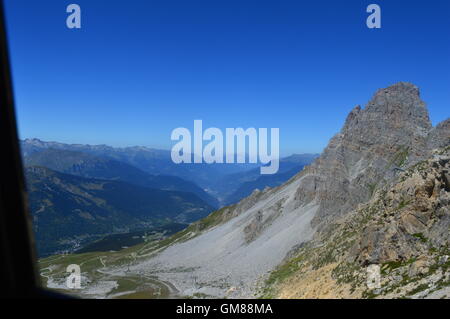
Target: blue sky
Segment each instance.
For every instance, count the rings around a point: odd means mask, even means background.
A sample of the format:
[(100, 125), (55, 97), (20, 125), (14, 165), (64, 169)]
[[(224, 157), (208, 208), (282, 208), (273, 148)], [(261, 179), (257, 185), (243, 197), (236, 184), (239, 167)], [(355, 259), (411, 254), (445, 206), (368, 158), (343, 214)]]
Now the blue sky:
[[(447, 118), (450, 102), (450, 1), (373, 0), (319, 1), (216, 1), (115, 1), (89, 0), (53, 1), (5, 0), (20, 136), (77, 143), (108, 144), (117, 146), (140, 145), (169, 149), (174, 143), (170, 139), (170, 132), (177, 127), (192, 128), (194, 119), (202, 119), (204, 127), (279, 127), (281, 153), (320, 152), (335, 133), (339, 131), (348, 112), (357, 104), (365, 105), (376, 90), (399, 81), (413, 82), (421, 88), (422, 98), (427, 102), (434, 125)], [(82, 30), (66, 28), (66, 6), (71, 3), (80, 4), (82, 11)], [(371, 3), (380, 4), (382, 11), (382, 29), (366, 28), (366, 6)]]

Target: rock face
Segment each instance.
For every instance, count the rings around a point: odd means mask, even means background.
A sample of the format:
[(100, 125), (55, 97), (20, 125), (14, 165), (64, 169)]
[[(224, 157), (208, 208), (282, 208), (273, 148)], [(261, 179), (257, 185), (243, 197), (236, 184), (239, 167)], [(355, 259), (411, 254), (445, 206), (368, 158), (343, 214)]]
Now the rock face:
[(418, 87), (411, 84), (402, 82), (378, 91), (363, 110), (358, 105), (350, 112), (340, 133), (334, 136), (318, 161), (311, 166), (312, 173), (305, 184), (309, 184), (307, 188), (300, 188), (298, 192), (300, 200), (313, 196), (317, 198), (321, 204), (314, 221), (317, 224), (331, 220), (355, 207), (359, 203), (367, 201), (376, 186), (394, 178), (395, 174), (394, 168), (412, 164), (428, 156), (428, 136), (432, 127), (425, 104), (420, 98)]
[[(449, 268), (450, 244), (450, 189), (447, 182), (447, 177), (450, 167), (450, 152), (447, 148), (434, 153), (430, 159), (420, 162), (399, 174), (398, 179), (376, 191), (370, 201), (331, 223), (310, 242), (293, 253), (269, 278), (265, 293), (271, 297), (297, 298), (312, 297), (356, 298), (363, 297), (390, 298), (408, 297), (415, 298), (450, 298), (450, 272)], [(370, 270), (375, 267), (380, 270), (378, 277), (379, 287), (371, 286), (368, 281)], [(311, 278), (317, 278), (320, 284), (311, 284)]]
[(447, 177), (450, 167), (450, 157), (438, 157), (431, 160), (421, 162), (410, 171), (402, 175), (401, 179), (387, 192), (382, 194), (379, 201), (373, 204), (379, 212), (383, 212), (382, 224), (376, 220), (372, 220), (362, 232), (362, 238), (353, 250), (357, 252), (357, 260), (362, 264), (381, 264), (394, 261), (406, 261), (412, 258), (426, 254), (430, 246), (438, 248), (450, 245), (450, 189), (447, 184)]

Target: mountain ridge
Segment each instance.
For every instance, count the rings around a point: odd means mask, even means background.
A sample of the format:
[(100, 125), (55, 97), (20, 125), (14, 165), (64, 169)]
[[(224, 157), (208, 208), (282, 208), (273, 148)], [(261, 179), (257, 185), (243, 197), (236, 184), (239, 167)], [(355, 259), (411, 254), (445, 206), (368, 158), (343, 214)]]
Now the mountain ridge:
[(195, 183), (203, 189), (208, 189), (211, 185), (211, 180), (210, 176), (222, 176), (226, 174), (246, 170), (247, 168), (258, 167), (258, 164), (235, 164), (231, 165), (215, 164), (187, 164), (179, 165), (172, 162), (171, 155), (171, 151), (149, 148), (144, 146), (122, 147), (114, 147), (102, 144), (100, 145), (78, 144), (68, 144), (57, 142), (46, 142), (35, 138), (22, 140), (20, 144), (21, 146), (22, 154), (26, 157), (36, 152), (51, 148), (61, 150), (77, 151), (126, 163), (135, 167), (149, 174), (156, 175), (166, 175), (175, 176)]
[[(22, 151), (25, 165), (40, 165), (71, 174), (96, 178), (119, 179), (140, 185), (169, 190), (191, 191), (213, 206), (218, 207), (224, 204), (230, 204), (241, 199), (249, 194), (247, 189), (239, 191), (241, 184), (245, 182), (256, 182), (246, 187), (264, 188), (268, 186), (272, 187), (284, 181), (288, 176), (281, 175), (290, 168), (297, 167), (299, 172), (305, 164), (309, 164), (316, 154), (294, 154), (288, 157), (280, 159), (280, 168), (278, 173), (273, 176), (256, 181), (260, 176), (260, 164), (185, 164), (179, 165), (172, 162), (169, 151), (140, 147), (117, 148), (105, 145), (69, 144), (54, 142), (47, 142), (34, 138), (21, 141)], [(196, 184), (200, 180), (201, 184)]]
[(78, 151), (72, 151), (60, 149), (46, 148), (46, 149), (24, 156), (24, 160), (25, 166), (43, 166), (60, 172), (84, 177), (93, 178), (115, 180), (119, 180), (142, 186), (156, 189), (188, 192), (192, 192), (212, 206), (218, 208), (218, 201), (195, 184), (175, 176), (161, 175), (152, 175), (141, 170), (129, 164), (112, 159), (101, 157)]

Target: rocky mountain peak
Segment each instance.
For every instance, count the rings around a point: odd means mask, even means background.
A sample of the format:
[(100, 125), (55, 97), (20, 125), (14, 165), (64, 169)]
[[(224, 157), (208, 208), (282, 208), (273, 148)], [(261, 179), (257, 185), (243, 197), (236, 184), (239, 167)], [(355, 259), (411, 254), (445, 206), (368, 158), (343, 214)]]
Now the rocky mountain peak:
[(425, 102), (421, 100), (418, 87), (410, 83), (404, 82), (400, 82), (386, 88), (378, 90), (363, 110), (360, 106), (355, 107), (350, 113), (341, 132), (347, 141), (365, 146), (375, 145), (398, 144), (411, 146), (419, 142), (419, 149), (424, 147), (423, 140), (428, 133), (432, 126), (428, 113)]
[[(443, 123), (438, 128), (433, 129), (425, 102), (421, 100), (419, 88), (411, 83), (400, 82), (388, 87), (378, 90), (363, 109), (358, 104), (349, 114), (341, 131), (332, 138), (321, 156), (309, 169), (310, 176), (304, 176), (308, 182), (302, 184), (298, 191), (298, 200), (303, 201), (316, 200), (320, 206), (313, 224), (318, 224), (348, 211), (353, 208), (359, 203), (367, 201), (376, 187), (395, 178), (397, 173), (396, 168), (405, 168), (429, 156), (430, 152), (430, 139), (440, 146), (445, 143), (445, 138), (450, 132)], [(434, 138), (429, 139), (432, 131)]]
[(429, 129), (432, 127), (425, 102), (421, 101), (419, 88), (411, 83), (403, 82), (398, 83), (377, 91), (372, 99), (367, 106), (367, 111), (378, 113), (381, 112), (387, 120), (392, 123), (402, 120), (416, 125), (422, 128)]
[(417, 86), (412, 83), (408, 82), (398, 82), (386, 88), (379, 89), (375, 94), (375, 95), (386, 94), (409, 94), (414, 95), (418, 97), (420, 97), (420, 90)]

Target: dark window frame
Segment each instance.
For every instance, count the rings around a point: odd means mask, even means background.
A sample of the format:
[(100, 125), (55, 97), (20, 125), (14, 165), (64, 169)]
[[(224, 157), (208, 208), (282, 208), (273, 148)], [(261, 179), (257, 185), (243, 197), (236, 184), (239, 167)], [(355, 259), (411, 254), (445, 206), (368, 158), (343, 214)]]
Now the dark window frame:
[(3, 1), (0, 1), (0, 124), (0, 144), (1, 148), (0, 163), (1, 174), (0, 181), (0, 296), (8, 298), (32, 298), (67, 297), (63, 295), (56, 294), (41, 288), (36, 260), (35, 245), (31, 225), (31, 217), (28, 211), (26, 189), (17, 130), (12, 83), (10, 69), (10, 64), (5, 22), (5, 17)]

